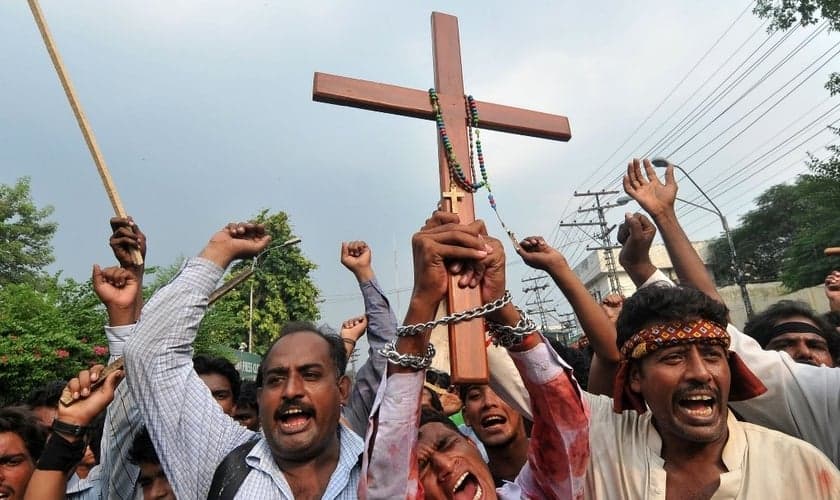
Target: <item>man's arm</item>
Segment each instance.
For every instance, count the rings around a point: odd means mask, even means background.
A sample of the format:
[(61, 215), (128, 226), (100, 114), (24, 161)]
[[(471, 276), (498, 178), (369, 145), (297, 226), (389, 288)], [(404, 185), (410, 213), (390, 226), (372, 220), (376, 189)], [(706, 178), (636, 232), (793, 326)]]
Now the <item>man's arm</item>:
[(826, 278), (824, 284), (826, 297), (829, 303), (829, 311), (840, 311), (840, 271), (834, 269)]
[[(127, 384), (121, 384), (116, 389), (113, 400), (108, 406), (103, 429), (98, 477), (100, 482), (98, 497), (107, 498), (130, 499), (134, 498), (136, 480), (140, 469), (128, 460), (128, 452), (135, 436), (142, 425), (142, 419), (131, 398)], [(125, 343), (133, 331), (135, 318), (139, 316), (135, 309), (138, 303), (142, 303), (142, 290), (135, 273), (123, 268), (108, 268), (101, 270), (96, 266), (93, 275), (93, 289), (105, 306), (109, 320), (105, 330), (109, 345), (109, 364), (123, 355)], [(81, 500), (90, 496), (83, 492), (78, 496), (68, 495), (68, 498)]]
[(397, 326), (397, 321), (388, 300), (377, 281), (371, 264), (372, 252), (364, 241), (353, 241), (348, 243), (342, 243), (341, 252), (341, 263), (353, 273), (357, 280), (363, 296), (367, 326), (368, 358), (357, 374), (350, 398), (343, 414), (354, 431), (364, 437), (377, 391), (386, 369), (387, 362), (378, 352), (392, 339)]
[[(420, 413), (420, 394), (425, 376), (425, 370), (388, 363), (387, 378), (382, 381), (371, 413), (368, 427), (362, 477), (359, 484), (359, 495), (363, 498), (396, 498), (417, 499), (424, 498), (417, 461), (417, 441)], [(456, 215), (437, 212), (412, 239), (414, 262), (414, 286), (404, 324), (426, 323), (434, 318), (439, 304), (447, 292), (449, 274), (445, 261), (454, 267), (454, 261), (459, 261), (458, 268), (462, 273), (462, 284), (466, 287), (475, 276), (474, 267), (463, 263), (483, 259), (488, 255), (488, 249), (478, 236), (484, 224), (477, 222), (467, 226), (460, 226)], [(397, 353), (423, 356), (427, 351), (431, 331), (425, 331), (416, 335), (399, 337), (396, 344)]]
[[(730, 402), (733, 408), (749, 421), (783, 432), (807, 441), (821, 450), (836, 464), (840, 464), (840, 431), (835, 424), (840, 418), (840, 369), (814, 367), (794, 362), (787, 353), (763, 350), (757, 342), (730, 325), (728, 329), (731, 337), (730, 349), (736, 352), (767, 389), (766, 394), (744, 401)], [(654, 218), (661, 233), (678, 276), (716, 300), (721, 300), (702, 262), (680, 226), (673, 210), (673, 200), (676, 194), (676, 185), (673, 176), (673, 166), (666, 171), (666, 184), (674, 195), (661, 196), (662, 186), (648, 162), (646, 166), (648, 179), (643, 179), (637, 160), (628, 166), (628, 173), (625, 177), (625, 190), (638, 201)], [(663, 280), (660, 272), (647, 281)]]
[(674, 175), (674, 168), (670, 163), (666, 168), (664, 185), (659, 179), (652, 164), (646, 158), (643, 162), (646, 174), (642, 173), (641, 162), (635, 158), (628, 166), (623, 181), (625, 192), (639, 203), (650, 215), (660, 232), (673, 265), (681, 283), (698, 289), (716, 301), (724, 303), (708, 271), (678, 221), (674, 205), (678, 188)]
[[(459, 276), (459, 286), (480, 286), (482, 301), (487, 302), (503, 295), (505, 290), (505, 267), (504, 250), (499, 240), (488, 237), (481, 221), (465, 226), (458, 225), (456, 215), (438, 212), (413, 239), (415, 270), (415, 285), (406, 320), (407, 324), (423, 323), (433, 318), (438, 305), (446, 292), (449, 272)], [(575, 498), (583, 494), (583, 475), (588, 454), (588, 417), (569, 369), (561, 374), (551, 373), (549, 381), (538, 375), (533, 381), (547, 389), (538, 389), (531, 393), (532, 400), (539, 400), (536, 413), (545, 413), (548, 417), (536, 416), (535, 431), (542, 433), (542, 448), (532, 442), (527, 471), (516, 480), (525, 494), (540, 498), (558, 495), (563, 498)], [(390, 366), (386, 386), (399, 384), (406, 392), (382, 391), (395, 396), (378, 408), (379, 424), (394, 422), (393, 429), (380, 427), (369, 435), (384, 438), (368, 449), (372, 454), (367, 477), (368, 485), (375, 487), (382, 485), (395, 486), (382, 492), (397, 497), (413, 498), (422, 495), (417, 462), (417, 427), (405, 423), (418, 420), (419, 392), (423, 380), (421, 372), (395, 364)], [(429, 333), (424, 332), (417, 335), (399, 338), (396, 348), (400, 354), (426, 353)], [(520, 323), (521, 315), (511, 303), (489, 314), (485, 317), (490, 323), (512, 327)], [(540, 338), (532, 333), (524, 337), (523, 342), (513, 349), (522, 351), (539, 350)], [(411, 449), (408, 458), (394, 456), (393, 449)], [(414, 411), (414, 418), (405, 419), (398, 411)], [(547, 404), (559, 408), (563, 415), (556, 415)], [(386, 434), (386, 430), (395, 434), (398, 441)], [(395, 443), (403, 443), (400, 448), (391, 448)], [(527, 387), (529, 374), (523, 374)], [(542, 366), (534, 371), (545, 373)], [(550, 453), (546, 446), (553, 447)], [(548, 452), (550, 459), (544, 459)]]
[[(132, 257), (132, 251), (139, 251), (145, 263), (147, 244), (146, 237), (131, 217), (112, 217), (110, 223), (113, 232), (109, 240), (109, 244), (120, 265), (120, 267), (133, 274), (142, 291), (145, 264), (138, 265), (134, 261)], [(134, 323), (138, 320), (143, 304), (143, 297), (141, 292), (136, 298)]]
[(159, 291), (145, 306), (142, 318), (126, 346), (125, 357), (131, 394), (137, 404), (168, 479), (178, 497), (189, 498), (206, 496), (215, 469), (226, 454), (254, 435), (222, 412), (205, 385), (192, 369), (192, 344), (207, 306), (207, 301), (226, 268), (234, 259), (253, 256), (266, 247), (270, 239), (262, 226), (253, 224), (230, 224), (213, 236), (198, 258), (190, 259), (171, 283)]
[[(64, 499), (69, 472), (81, 458), (85, 448), (84, 437), (54, 428), (28, 484), (25, 498), (35, 500)], [(69, 381), (65, 389), (73, 395), (74, 404), (67, 406), (60, 403), (55, 420), (66, 425), (88, 428), (93, 421), (106, 407), (113, 398), (116, 386), (124, 376), (124, 372), (120, 370), (111, 373), (99, 387), (92, 389), (91, 385), (103, 376), (104, 365), (97, 365), (88, 370), (81, 371), (76, 378)]]
[(582, 397), (582, 391), (572, 376), (572, 370), (538, 333), (534, 332), (529, 336), (538, 342), (530, 348), (524, 342), (522, 347), (508, 349), (524, 381), (532, 403), (532, 413), (536, 416), (529, 443), (528, 462), (515, 480), (525, 498), (578, 498), (584, 496), (585, 474), (589, 460), (589, 409)]

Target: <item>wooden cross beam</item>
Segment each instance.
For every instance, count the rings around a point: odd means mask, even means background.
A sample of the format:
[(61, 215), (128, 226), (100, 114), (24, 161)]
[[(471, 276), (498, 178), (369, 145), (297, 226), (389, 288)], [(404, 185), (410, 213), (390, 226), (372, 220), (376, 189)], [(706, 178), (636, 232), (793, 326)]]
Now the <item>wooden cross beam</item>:
[[(463, 165), (468, 165), (469, 152), (467, 130), (468, 117), (466, 112), (457, 17), (433, 11), (431, 19), (433, 44), (434, 83), (446, 129), (456, 156)], [(414, 89), (321, 73), (314, 73), (313, 100), (328, 103), (432, 120), (435, 116), (427, 91)], [(481, 128), (555, 140), (568, 141), (571, 135), (567, 117), (477, 101)], [(452, 381), (456, 383), (486, 383), (488, 378), (485, 348), (485, 329), (481, 318), (450, 326), (449, 337)], [(459, 214), (461, 223), (468, 224), (475, 219), (473, 196), (468, 193), (455, 194), (450, 188), (450, 175), (444, 147), (438, 137), (440, 188), (449, 210)], [(481, 305), (479, 290), (459, 289), (455, 277), (450, 280), (448, 296), (448, 310), (450, 314)], [(470, 172), (465, 169), (465, 174), (471, 182)]]

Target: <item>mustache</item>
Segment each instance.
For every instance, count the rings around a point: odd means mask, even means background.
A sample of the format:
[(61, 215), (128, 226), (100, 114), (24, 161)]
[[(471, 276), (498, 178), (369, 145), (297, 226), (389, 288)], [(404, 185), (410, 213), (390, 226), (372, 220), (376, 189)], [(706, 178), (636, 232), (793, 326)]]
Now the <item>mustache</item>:
[(284, 400), (274, 413), (274, 418), (277, 419), (281, 418), (286, 411), (293, 409), (298, 409), (310, 415), (315, 415), (315, 410), (312, 406), (302, 402), (300, 399), (292, 399), (290, 400)]
[(691, 384), (691, 385), (678, 389), (674, 396), (674, 400), (677, 401), (684, 398), (688, 395), (700, 392), (713, 394), (717, 401), (721, 400), (719, 389), (706, 384)]

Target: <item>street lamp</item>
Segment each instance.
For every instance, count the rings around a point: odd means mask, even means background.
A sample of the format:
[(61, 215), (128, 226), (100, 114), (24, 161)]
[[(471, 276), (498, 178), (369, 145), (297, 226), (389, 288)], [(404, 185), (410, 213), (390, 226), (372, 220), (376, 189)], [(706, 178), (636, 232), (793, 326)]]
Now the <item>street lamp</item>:
[[(295, 237), (278, 244), (272, 245), (261, 252), (253, 258), (249, 276), (255, 273), (257, 264), (260, 257), (271, 251), (300, 243), (302, 241), (300, 237)], [(253, 314), (254, 292), (254, 281), (251, 280), (250, 285), (249, 314), (248, 353), (252, 352), (253, 342)]]
[[(708, 202), (714, 208), (709, 208), (677, 197), (676, 200), (694, 207), (714, 214), (719, 217), (726, 237), (730, 252), (731, 262), (731, 268), (735, 274), (736, 282), (739, 287), (744, 305), (746, 314), (748, 320), (752, 318), (753, 314), (753, 310), (746, 283), (745, 274), (738, 263), (736, 250), (729, 226), (726, 218), (715, 203), (708, 195), (693, 179), (682, 167), (672, 164), (675, 169), (679, 170)], [(668, 160), (661, 158), (655, 158), (651, 162), (655, 167), (664, 168), (669, 164)], [(621, 197), (615, 203), (623, 205), (629, 202), (632, 199), (628, 197)]]

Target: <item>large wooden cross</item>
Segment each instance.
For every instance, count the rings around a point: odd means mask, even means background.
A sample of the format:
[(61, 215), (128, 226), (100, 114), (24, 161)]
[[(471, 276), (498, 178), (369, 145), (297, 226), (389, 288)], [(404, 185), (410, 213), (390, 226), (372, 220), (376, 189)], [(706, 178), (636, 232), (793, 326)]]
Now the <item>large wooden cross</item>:
[[(469, 164), (467, 122), (457, 17), (433, 11), (431, 19), (433, 44), (434, 83), (446, 128), (456, 156), (464, 167)], [(436, 119), (427, 91), (414, 89), (321, 73), (314, 73), (313, 99), (317, 101), (431, 120)], [(563, 116), (554, 115), (478, 101), (477, 106), (479, 111), (481, 128), (568, 142), (571, 136), (568, 119)], [(452, 379), (454, 383), (486, 383), (488, 379), (484, 323), (478, 319), (449, 326), (449, 338)], [(441, 196), (446, 199), (445, 205), (451, 211), (459, 214), (461, 223), (467, 224), (475, 220), (473, 197), (468, 193), (456, 192), (456, 184), (450, 185), (450, 174), (444, 147), (438, 137), (439, 164)], [(475, 289), (459, 289), (456, 277), (450, 279), (448, 297), (448, 313), (463, 311), (481, 305), (480, 292)], [(465, 173), (471, 181), (469, 169), (465, 168)]]

